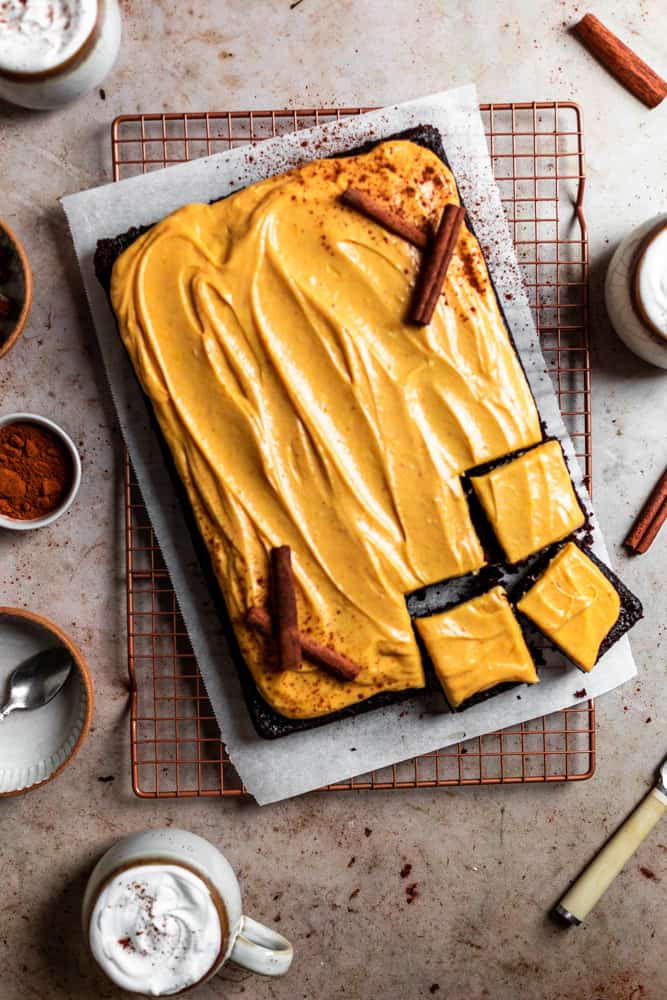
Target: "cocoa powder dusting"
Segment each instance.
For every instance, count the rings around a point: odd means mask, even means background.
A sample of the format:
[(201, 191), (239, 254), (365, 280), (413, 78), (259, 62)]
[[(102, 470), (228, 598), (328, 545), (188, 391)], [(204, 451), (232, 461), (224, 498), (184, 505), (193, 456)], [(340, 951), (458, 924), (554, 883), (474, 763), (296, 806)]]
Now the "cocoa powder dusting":
[(58, 437), (47, 428), (27, 422), (16, 422), (0, 428), (0, 514), (13, 519), (29, 520), (46, 516), (61, 504), (71, 485), (73, 473), (71, 458), (65, 446)]

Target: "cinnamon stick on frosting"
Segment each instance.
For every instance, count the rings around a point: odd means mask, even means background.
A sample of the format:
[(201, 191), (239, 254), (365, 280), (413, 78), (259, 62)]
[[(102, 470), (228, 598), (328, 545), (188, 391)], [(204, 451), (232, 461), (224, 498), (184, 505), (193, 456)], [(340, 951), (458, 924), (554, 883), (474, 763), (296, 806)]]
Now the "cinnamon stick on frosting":
[(399, 236), (421, 249), (426, 248), (429, 236), (415, 225), (385, 206), (377, 202), (367, 194), (355, 188), (348, 188), (341, 196), (341, 201), (377, 223), (389, 231)]
[[(322, 668), (341, 680), (354, 680), (361, 670), (361, 666), (340, 653), (318, 643), (303, 632), (297, 632), (303, 655)], [(268, 636), (273, 635), (271, 615), (265, 608), (253, 607), (247, 613), (246, 622), (249, 627), (263, 635)]]
[(277, 642), (281, 670), (299, 670), (301, 666), (301, 645), (299, 639), (296, 597), (291, 559), (291, 550), (288, 545), (271, 548), (271, 595), (273, 607), (273, 618), (275, 635)]
[(410, 321), (418, 325), (429, 325), (443, 287), (448, 267), (455, 249), (461, 225), (465, 216), (465, 210), (460, 206), (450, 203), (445, 206), (436, 236), (428, 252), (423, 258), (410, 313)]
[(642, 554), (647, 551), (667, 518), (667, 468), (663, 473), (640, 512), (631, 531), (622, 543), (634, 554)]
[(649, 108), (653, 108), (660, 104), (667, 95), (667, 82), (662, 78), (591, 13), (587, 13), (578, 24), (574, 25), (573, 32), (590, 52), (620, 83)]

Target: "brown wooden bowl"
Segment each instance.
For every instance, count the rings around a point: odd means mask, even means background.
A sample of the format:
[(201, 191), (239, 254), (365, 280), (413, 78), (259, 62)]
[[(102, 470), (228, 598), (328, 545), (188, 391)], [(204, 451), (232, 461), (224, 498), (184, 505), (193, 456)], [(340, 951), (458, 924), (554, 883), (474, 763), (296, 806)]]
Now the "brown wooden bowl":
[(20, 304), (19, 314), (8, 321), (0, 319), (0, 358), (4, 357), (16, 342), (23, 331), (29, 314), (32, 302), (32, 275), (27, 256), (22, 245), (12, 230), (4, 221), (0, 218), (0, 247), (8, 248), (13, 258), (10, 268), (11, 277), (8, 286), (10, 298), (16, 296)]
[(64, 646), (73, 658), (73, 670), (62, 691), (45, 707), (34, 711), (14, 712), (0, 724), (0, 787), (0, 797), (22, 794), (44, 785), (58, 776), (78, 753), (89, 731), (93, 712), (93, 689), (89, 670), (81, 652), (66, 634), (51, 621), (24, 609), (0, 607), (0, 678), (0, 702), (4, 693), (4, 681), (16, 664), (39, 649), (57, 645)]

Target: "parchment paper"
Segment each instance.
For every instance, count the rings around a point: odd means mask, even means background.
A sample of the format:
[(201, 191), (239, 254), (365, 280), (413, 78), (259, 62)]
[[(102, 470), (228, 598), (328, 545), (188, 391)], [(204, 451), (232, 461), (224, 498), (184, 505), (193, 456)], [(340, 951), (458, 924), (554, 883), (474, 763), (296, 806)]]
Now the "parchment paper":
[[(570, 440), (565, 429), (540, 348), (490, 163), (475, 88), (469, 86), (361, 116), (194, 161), (69, 196), (63, 199), (118, 417), (159, 543), (166, 561), (203, 679), (229, 754), (244, 783), (259, 804), (277, 801), (576, 704), (575, 691), (584, 687), (589, 697), (596, 697), (630, 679), (637, 672), (626, 637), (616, 644), (586, 678), (554, 653), (538, 685), (508, 691), (460, 714), (432, 710), (428, 696), (274, 741), (258, 738), (249, 718), (235, 669), (201, 574), (155, 436), (147, 419), (146, 405), (121, 342), (105, 295), (94, 274), (93, 259), (97, 239), (114, 236), (134, 225), (151, 224), (187, 202), (212, 200), (316, 156), (334, 155), (361, 143), (427, 122), (441, 130), (445, 148), (483, 249), (548, 434), (560, 437), (586, 509), (591, 510)], [(609, 563), (601, 532), (594, 521), (594, 552)]]

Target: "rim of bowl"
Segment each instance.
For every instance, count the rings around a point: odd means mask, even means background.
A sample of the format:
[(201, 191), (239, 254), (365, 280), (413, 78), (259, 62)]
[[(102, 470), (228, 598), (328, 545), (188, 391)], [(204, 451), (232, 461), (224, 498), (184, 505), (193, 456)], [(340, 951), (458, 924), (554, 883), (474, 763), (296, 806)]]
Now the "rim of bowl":
[(21, 519), (8, 517), (0, 514), (0, 528), (17, 531), (24, 531), (44, 527), (51, 524), (67, 511), (73, 502), (80, 488), (82, 473), (81, 459), (77, 448), (69, 434), (61, 427), (49, 418), (27, 412), (14, 412), (0, 417), (0, 428), (4, 427), (16, 422), (30, 422), (47, 428), (57, 435), (67, 448), (71, 458), (73, 467), (73, 481), (70, 489), (60, 505), (50, 513), (42, 517), (31, 519)]
[(667, 229), (667, 217), (663, 216), (659, 222), (649, 230), (640, 241), (635, 251), (630, 274), (631, 284), (631, 301), (635, 314), (653, 339), (663, 347), (667, 341), (667, 333), (655, 325), (645, 311), (639, 291), (639, 285), (640, 271), (646, 252), (657, 237)]
[(21, 242), (8, 224), (0, 218), (0, 228), (6, 235), (14, 247), (24, 274), (25, 297), (21, 310), (14, 327), (0, 348), (0, 359), (10, 351), (24, 330), (31, 307), (32, 301), (32, 273), (26, 252)]
[(53, 772), (45, 778), (23, 788), (0, 793), (0, 798), (12, 797), (25, 794), (31, 791), (44, 786), (53, 780), (65, 769), (78, 753), (88, 735), (90, 729), (94, 707), (94, 695), (92, 681), (89, 668), (80, 650), (60, 627), (50, 620), (26, 609), (0, 606), (0, 616), (9, 616), (29, 621), (51, 632), (69, 652), (78, 671), (84, 687), (86, 702), (84, 721), (78, 737), (69, 754)]

